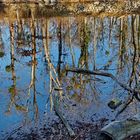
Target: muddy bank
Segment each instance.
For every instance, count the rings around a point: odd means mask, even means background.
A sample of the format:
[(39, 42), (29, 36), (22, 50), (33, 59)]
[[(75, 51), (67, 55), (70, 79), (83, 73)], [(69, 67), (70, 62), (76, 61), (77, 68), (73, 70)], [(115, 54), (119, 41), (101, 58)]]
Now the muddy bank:
[[(75, 140), (99, 140), (98, 136), (102, 127), (106, 125), (108, 122), (109, 121), (105, 118), (101, 118), (98, 123), (92, 123), (78, 122), (74, 125), (72, 127), (75, 132), (76, 136), (72, 137), (70, 137), (67, 131), (67, 130), (61, 121), (59, 122), (53, 122), (51, 125), (47, 126), (45, 125), (38, 129), (36, 128), (37, 129), (31, 128), (29, 132), (25, 132), (24, 130), (20, 129), (15, 132), (16, 133), (6, 134), (8, 135), (3, 137), (5, 138), (3, 140), (39, 140)], [(140, 134), (135, 134), (137, 135), (133, 135), (126, 138), (123, 140), (139, 140), (140, 138)], [(107, 139), (103, 138), (105, 139), (99, 139), (102, 140), (109, 140), (106, 138)]]
[(94, 140), (96, 139), (101, 128), (105, 125), (108, 120), (104, 118), (103, 118), (99, 120), (98, 124), (94, 123), (92, 123), (78, 122), (74, 125), (72, 125), (72, 127), (76, 135), (74, 137), (70, 137), (67, 130), (61, 121), (57, 122), (53, 122), (51, 125), (47, 126), (45, 125), (38, 129), (39, 128), (34, 129), (34, 128), (32, 129), (28, 132), (23, 132), (25, 131), (21, 129), (14, 133), (11, 132), (11, 136), (10, 134), (5, 137), (5, 140), (24, 140), (48, 140), (46, 139), (53, 140), (86, 140), (84, 139), (90, 140)]
[(18, 3), (0, 3), (0, 9), (1, 15), (6, 16), (13, 18), (19, 16), (21, 17), (19, 18), (26, 17), (31, 17), (32, 15), (37, 16), (46, 16), (50, 17), (57, 16), (78, 15), (86, 15), (106, 16), (117, 16), (135, 13), (139, 13), (140, 9), (140, 1), (131, 1), (133, 2), (126, 1), (122, 2), (124, 1), (119, 2), (115, 1), (106, 2), (100, 1), (91, 2), (87, 1), (89, 2), (78, 3), (80, 2), (68, 2), (54, 3), (49, 5), (44, 3), (36, 2), (31, 2), (27, 3), (23, 2)]

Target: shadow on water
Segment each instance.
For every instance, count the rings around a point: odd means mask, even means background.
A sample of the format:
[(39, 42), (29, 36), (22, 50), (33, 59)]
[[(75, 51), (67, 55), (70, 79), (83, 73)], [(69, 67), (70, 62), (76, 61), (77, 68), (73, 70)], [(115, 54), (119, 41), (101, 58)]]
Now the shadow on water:
[[(5, 19), (0, 21), (0, 93), (0, 136), (3, 137), (5, 132), (10, 132), (16, 128), (20, 129), (20, 128), (25, 127), (25, 132), (28, 127), (38, 127), (43, 124), (48, 124), (52, 121), (57, 119), (53, 111), (53, 95), (60, 95), (60, 108), (64, 115), (71, 124), (75, 124), (78, 121), (92, 123), (98, 122), (100, 119), (104, 122), (113, 120), (120, 109), (112, 110), (108, 107), (108, 103), (112, 100), (120, 100), (125, 103), (132, 94), (109, 77), (105, 77), (98, 75), (93, 75), (74, 72), (67, 72), (66, 69), (78, 69), (111, 73), (116, 77), (120, 83), (123, 83), (133, 89), (139, 89), (139, 69), (140, 53), (139, 49), (140, 41), (140, 16), (136, 14), (118, 17), (104, 17), (104, 18), (88, 16), (78, 16), (47, 18), (35, 18), (33, 14), (31, 19), (20, 19), (17, 12), (17, 19), (13, 21)], [(132, 115), (139, 111), (139, 106), (138, 102), (133, 100), (128, 108), (120, 116), (120, 118), (128, 115)]]

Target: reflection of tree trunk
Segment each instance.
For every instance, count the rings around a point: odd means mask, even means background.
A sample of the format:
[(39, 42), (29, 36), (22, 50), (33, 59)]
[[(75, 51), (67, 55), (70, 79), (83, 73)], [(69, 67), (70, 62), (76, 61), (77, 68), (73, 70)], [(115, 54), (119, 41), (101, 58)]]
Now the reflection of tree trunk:
[(135, 28), (135, 40), (137, 48), (137, 63), (139, 63), (140, 59), (140, 16), (138, 15), (136, 15), (136, 25), (134, 26)]
[(119, 64), (119, 68), (122, 68), (123, 66), (123, 58), (124, 44), (124, 33), (123, 28), (124, 22), (123, 24), (124, 20), (122, 17), (120, 20), (120, 39), (119, 43), (120, 41), (119, 52), (119, 61), (120, 59)]
[(22, 20), (20, 19), (18, 20), (17, 21), (17, 28), (18, 38), (17, 39), (19, 40), (16, 40), (20, 42), (18, 43), (23, 43), (21, 42), (24, 36), (23, 33)]
[(136, 70), (137, 60), (137, 53), (138, 49), (135, 41), (135, 17), (132, 16), (131, 21), (131, 27), (132, 39), (133, 51), (134, 55), (133, 53), (132, 67), (132, 71), (130, 76), (129, 85), (130, 86), (131, 86), (133, 81), (135, 77)]
[(97, 31), (96, 28), (96, 20), (97, 19), (93, 18), (94, 22), (93, 21), (94, 25), (94, 30), (93, 28), (94, 34), (94, 40), (93, 38), (94, 42), (92, 43), (94, 43), (93, 48), (94, 52), (93, 59), (94, 59), (93, 62), (94, 60), (93, 70), (96, 70), (96, 53), (97, 41), (97, 37), (98, 33), (95, 31)]
[(35, 36), (36, 34), (34, 24), (32, 20), (31, 34), (32, 32), (32, 53), (33, 51), (32, 60), (32, 65), (33, 63), (32, 68), (32, 73), (31, 71), (32, 75), (31, 77), (32, 77), (31, 81), (32, 85), (31, 83), (32, 86), (35, 82), (35, 70), (36, 56), (36, 49), (35, 40)]
[(2, 41), (2, 31), (0, 27), (0, 45)]
[(0, 28), (0, 52), (3, 52), (4, 46), (3, 48), (3, 43), (2, 34), (2, 30)]
[[(51, 109), (51, 111), (53, 106), (52, 95), (53, 89), (55, 88), (59, 90), (60, 95), (62, 95), (62, 91), (60, 91), (61, 89), (61, 85), (57, 76), (56, 70), (55, 69), (52, 63), (51, 62), (49, 51), (49, 46), (48, 48), (49, 41), (48, 43), (49, 37), (48, 39), (49, 35), (48, 24), (48, 20), (44, 22), (42, 30), (43, 32), (43, 36), (47, 38), (45, 38), (44, 37), (43, 42), (45, 54), (46, 59), (48, 63), (49, 71), (49, 75), (50, 81), (49, 79), (50, 83), (49, 82), (50, 87), (49, 89), (50, 89), (49, 93), (50, 91), (50, 97)], [(53, 85), (55, 86), (57, 87), (53, 87)]]
[[(138, 15), (138, 25), (137, 23), (138, 27), (137, 30), (138, 28), (138, 41), (137, 39), (138, 43), (138, 52), (139, 60), (138, 60), (140, 63), (140, 15)], [(140, 75), (140, 72), (137, 73)], [(140, 81), (140, 76), (139, 79)]]
[(33, 20), (32, 21), (31, 29), (32, 37), (32, 53), (33, 51), (32, 60), (32, 65), (31, 78), (30, 89), (32, 86), (33, 90), (33, 102), (34, 108), (35, 110), (34, 109), (35, 113), (35, 119), (39, 118), (38, 117), (38, 107), (36, 97), (36, 62), (37, 64), (36, 59), (36, 44), (35, 39), (36, 33), (35, 24)]
[(10, 91), (8, 92), (11, 92), (11, 99), (9, 100), (11, 100), (9, 104), (8, 110), (9, 112), (13, 104), (14, 106), (15, 103), (15, 97), (17, 93), (16, 92), (16, 80), (15, 67), (14, 60), (15, 62), (14, 53), (14, 25), (10, 23), (10, 42), (11, 40), (10, 48), (11, 62), (11, 66), (10, 64), (12, 74), (12, 78), (13, 84), (9, 89)]
[(59, 46), (58, 55), (58, 67), (57, 65), (58, 71), (58, 76), (60, 79), (60, 74), (62, 59), (61, 61), (62, 55), (62, 27), (61, 20), (57, 22), (59, 22), (58, 29), (59, 27), (58, 31), (59, 29), (58, 33), (58, 37), (59, 43), (58, 48)]
[(13, 85), (16, 86), (16, 79), (14, 65), (14, 59), (15, 61), (14, 56), (14, 26), (12, 23), (10, 26), (10, 34), (11, 40), (10, 38), (11, 42), (11, 48), (10, 46), (11, 50), (10, 49), (11, 53), (10, 51), (11, 56), (11, 63), (12, 71), (12, 75)]
[(75, 57), (74, 52), (72, 46), (72, 41), (71, 43), (72, 38), (71, 33), (71, 28), (70, 30), (71, 26), (71, 21), (69, 17), (68, 32), (69, 30), (69, 41), (70, 53), (71, 53), (73, 66), (75, 66)]
[(139, 57), (140, 55), (140, 15), (138, 15), (138, 40), (139, 52)]
[(109, 19), (110, 20), (109, 25), (109, 49), (111, 46), (111, 39), (112, 29), (113, 23), (112, 25), (113, 19), (111, 16)]
[[(59, 109), (60, 105), (59, 103), (59, 99), (63, 97), (61, 97), (62, 95), (62, 90), (61, 85), (58, 78), (57, 79), (57, 74), (53, 65), (51, 62), (50, 57), (48, 43), (48, 21), (44, 21), (46, 22), (43, 24), (42, 32), (43, 30), (43, 37), (47, 37), (45, 38), (43, 38), (43, 42), (45, 53), (46, 59), (48, 63), (49, 70), (50, 82), (50, 95), (51, 111), (53, 106), (54, 106), (54, 109), (56, 113), (62, 121), (66, 127), (70, 136), (74, 136), (75, 135), (73, 130), (71, 128), (67, 121), (63, 116), (60, 110)], [(58, 55), (60, 55), (58, 59), (60, 59), (57, 61), (61, 61), (62, 50), (62, 46), (61, 29), (61, 22), (59, 26), (60, 27), (59, 29), (60, 33), (59, 34), (60, 39), (59, 46), (60, 44), (59, 48), (60, 54)], [(56, 88), (58, 91), (60, 95), (60, 97), (55, 93), (53, 97), (52, 94), (55, 88), (54, 86), (56, 86)]]
[(81, 47), (80, 45), (81, 49), (81, 52), (78, 64), (80, 68), (81, 67), (84, 67), (88, 69), (88, 49), (89, 39), (88, 41), (89, 36), (87, 32), (87, 25), (86, 20), (83, 16), (81, 19), (81, 21), (80, 28), (81, 26), (80, 35), (80, 43)]
[(16, 3), (16, 11), (17, 19), (18, 23), (20, 20), (19, 7), (18, 3), (17, 5)]
[[(96, 19), (94, 16), (93, 21), (94, 19), (93, 24), (93, 34), (94, 32), (93, 41), (93, 52), (94, 50), (93, 59), (93, 71), (96, 70), (96, 55), (97, 47), (98, 37), (97, 39), (98, 33), (96, 29)], [(94, 96), (96, 99), (96, 82), (94, 81), (92, 85), (90, 82), (90, 86), (93, 92), (94, 94), (95, 92)], [(96, 78), (96, 75), (94, 75), (94, 78)], [(103, 26), (103, 21), (102, 23), (102, 28)]]
[(51, 66), (50, 62), (51, 64), (50, 58), (49, 49), (48, 45), (49, 47), (49, 30), (48, 29), (49, 25), (48, 21), (49, 22), (47, 18), (46, 20), (44, 20), (42, 28), (43, 40), (43, 44), (45, 53), (46, 61), (48, 62), (49, 72), (49, 79), (50, 77), (49, 82), (49, 86), (50, 100), (50, 105), (52, 107), (50, 107), (52, 111), (53, 106), (52, 95), (52, 77), (51, 79), (52, 75)]
[(22, 20), (20, 18), (20, 14), (19, 10), (20, 8), (18, 4), (16, 6), (16, 13), (17, 19), (18, 31), (18, 35), (19, 37), (17, 38), (21, 39), (23, 33), (22, 26)]

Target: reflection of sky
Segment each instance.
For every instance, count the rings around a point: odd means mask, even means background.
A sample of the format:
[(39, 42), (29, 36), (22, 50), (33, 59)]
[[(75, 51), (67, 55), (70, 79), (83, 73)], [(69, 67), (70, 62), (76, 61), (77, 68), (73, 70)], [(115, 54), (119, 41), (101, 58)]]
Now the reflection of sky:
[[(2, 58), (0, 58), (0, 76), (1, 74), (0, 83), (0, 131), (5, 130), (13, 125), (21, 122), (24, 118), (21, 112), (15, 110), (15, 107), (12, 107), (11, 114), (7, 115), (4, 113), (7, 109), (8, 104), (10, 101), (10, 93), (8, 93), (8, 89), (12, 84), (11, 73), (5, 72), (5, 67), (11, 63), (10, 54), (10, 44), (9, 29), (8, 25), (1, 25), (2, 31), (2, 37), (4, 45), (5, 56)], [(111, 59), (112, 63), (108, 68), (111, 69), (117, 69), (118, 57), (117, 55), (118, 51), (118, 41), (115, 37), (111, 39), (112, 43), (112, 46), (109, 45), (109, 23), (108, 25), (109, 20), (106, 18), (104, 22), (103, 36), (98, 35), (97, 46), (95, 46), (95, 42), (93, 41), (94, 33), (93, 28), (90, 29), (93, 36), (91, 36), (88, 49), (88, 56), (89, 60), (88, 61), (89, 69), (93, 71), (94, 59), (95, 57), (96, 68), (98, 69), (103, 68)], [(48, 97), (49, 91), (49, 79), (46, 62), (45, 61), (43, 45), (42, 41), (38, 39), (36, 43), (37, 50), (42, 50), (36, 54), (38, 64), (37, 64), (36, 68), (36, 82), (37, 98), (37, 102), (39, 109), (39, 116), (42, 116), (45, 110), (45, 105)], [(31, 77), (31, 66), (27, 66), (27, 63), (32, 60), (31, 56), (25, 57), (27, 56), (22, 56), (15, 51), (15, 56), (17, 60), (15, 63), (16, 85), (18, 92), (19, 99), (18, 103), (25, 104), (28, 98), (28, 88), (30, 83)], [(91, 117), (93, 113), (99, 112), (101, 115), (105, 115), (105, 112), (110, 110), (103, 111), (107, 106), (104, 104), (112, 98), (118, 95), (112, 95), (113, 90), (117, 87), (114, 83), (110, 78), (101, 77), (97, 76), (95, 77), (107, 82), (106, 84), (96, 83), (95, 85), (98, 91), (101, 91), (99, 95), (99, 99), (100, 105), (93, 102), (87, 107), (85, 107), (85, 115)], [(54, 20), (50, 20), (50, 35), (55, 37), (49, 40), (49, 47), (50, 51), (51, 61), (54, 65), (56, 69), (57, 66), (58, 56), (58, 45), (59, 41), (56, 37), (56, 31), (57, 23), (54, 18)], [(71, 45), (74, 56), (75, 65), (77, 68), (81, 52), (78, 37), (75, 35)], [(67, 54), (66, 56), (62, 56), (62, 60), (64, 61), (63, 65), (67, 64), (72, 68), (72, 59), (70, 47), (69, 47), (67, 42), (65, 41), (63, 48), (63, 52)], [(74, 22), (71, 30), (71, 34), (75, 33), (77, 29), (76, 25)], [(41, 36), (41, 22), (36, 29), (38, 31), (37, 35)], [(33, 115), (33, 105), (29, 109), (29, 115), (32, 119)], [(29, 32), (30, 36), (30, 27), (26, 25), (24, 28), (25, 32)], [(87, 87), (88, 91), (89, 91), (91, 95), (93, 91), (87, 83)], [(30, 99), (32, 105), (33, 103), (33, 92), (31, 92)], [(116, 70), (115, 70), (107, 70), (116, 76)], [(119, 32), (114, 29), (112, 32), (112, 36)], [(96, 56), (94, 56), (94, 47), (96, 47)], [(72, 21), (75, 21), (75, 18), (71, 18)], [(115, 25), (115, 28), (118, 28), (118, 25)], [(97, 26), (100, 23), (96, 22)], [(72, 74), (70, 74), (69, 77), (70, 78)], [(15, 44), (15, 49), (17, 47)], [(28, 49), (28, 46), (25, 47)], [(64, 37), (63, 40), (64, 42)], [(71, 89), (74, 90), (76, 89)]]
[[(2, 38), (4, 45), (5, 56), (2, 58), (0, 58), (0, 76), (1, 74), (0, 83), (0, 131), (8, 129), (9, 131), (9, 127), (14, 128), (11, 126), (15, 126), (22, 121), (24, 117), (20, 111), (17, 111), (16, 112), (14, 104), (13, 107), (11, 109), (11, 114), (7, 114), (6, 116), (5, 112), (7, 111), (10, 100), (11, 95), (12, 94), (8, 93), (8, 88), (13, 84), (11, 72), (6, 72), (5, 68), (6, 66), (11, 64), (10, 47), (10, 43), (9, 30), (8, 26), (4, 26), (3, 24), (2, 29)], [(18, 56), (15, 52), (15, 56), (17, 60), (16, 62), (15, 60), (15, 64), (16, 82), (16, 87), (19, 95), (18, 94), (17, 98), (19, 97), (17, 103), (25, 104), (27, 97), (28, 90), (26, 89), (29, 87), (31, 74), (31, 66), (27, 66), (27, 62), (31, 61), (31, 57), (29, 56), (30, 57)], [(48, 77), (46, 74), (44, 66), (44, 62), (42, 62), (43, 58), (40, 58), (44, 56), (41, 53), (37, 54), (38, 64), (36, 70), (36, 83), (37, 99), (37, 103), (39, 108), (39, 112), (42, 114), (43, 114), (46, 101), (48, 93)], [(31, 104), (33, 101), (33, 94), (31, 91), (31, 98), (32, 96)], [(33, 110), (32, 106), (29, 111), (32, 112)], [(34, 115), (32, 113), (28, 113), (31, 115), (31, 114)]]

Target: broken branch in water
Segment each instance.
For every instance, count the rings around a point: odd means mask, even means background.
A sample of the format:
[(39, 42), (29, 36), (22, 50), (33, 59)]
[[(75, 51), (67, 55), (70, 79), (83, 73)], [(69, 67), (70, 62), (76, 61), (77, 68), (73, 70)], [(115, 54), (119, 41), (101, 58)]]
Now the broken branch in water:
[(120, 82), (113, 74), (105, 72), (99, 71), (93, 71), (81, 69), (76, 69), (78, 68), (74, 69), (66, 69), (67, 72), (74, 72), (83, 74), (87, 74), (90, 75), (88, 74), (101, 76), (108, 77), (109, 77), (122, 87), (124, 89), (132, 93), (134, 93), (134, 97), (135, 96), (137, 96), (135, 94), (140, 94), (140, 91), (136, 89), (133, 89), (127, 85)]
[(123, 106), (121, 110), (117, 113), (116, 117), (123, 112), (132, 101), (133, 101), (134, 97), (139, 101), (140, 101), (140, 99), (138, 95), (140, 95), (140, 91), (137, 89), (133, 89), (126, 84), (123, 83), (118, 80), (113, 74), (105, 72), (99, 71), (93, 71), (82, 69), (74, 68), (72, 69), (66, 69), (66, 72), (73, 72), (82, 74), (86, 74), (102, 76), (111, 78), (113, 80), (125, 90), (129, 91), (129, 92), (134, 94), (130, 96)]
[(71, 127), (70, 126), (67, 120), (64, 118), (62, 113), (59, 109), (59, 99), (57, 95), (55, 95), (53, 99), (55, 100), (53, 100), (54, 104), (54, 109), (59, 118), (60, 118), (67, 129), (69, 134), (71, 137), (75, 136), (75, 134)]

